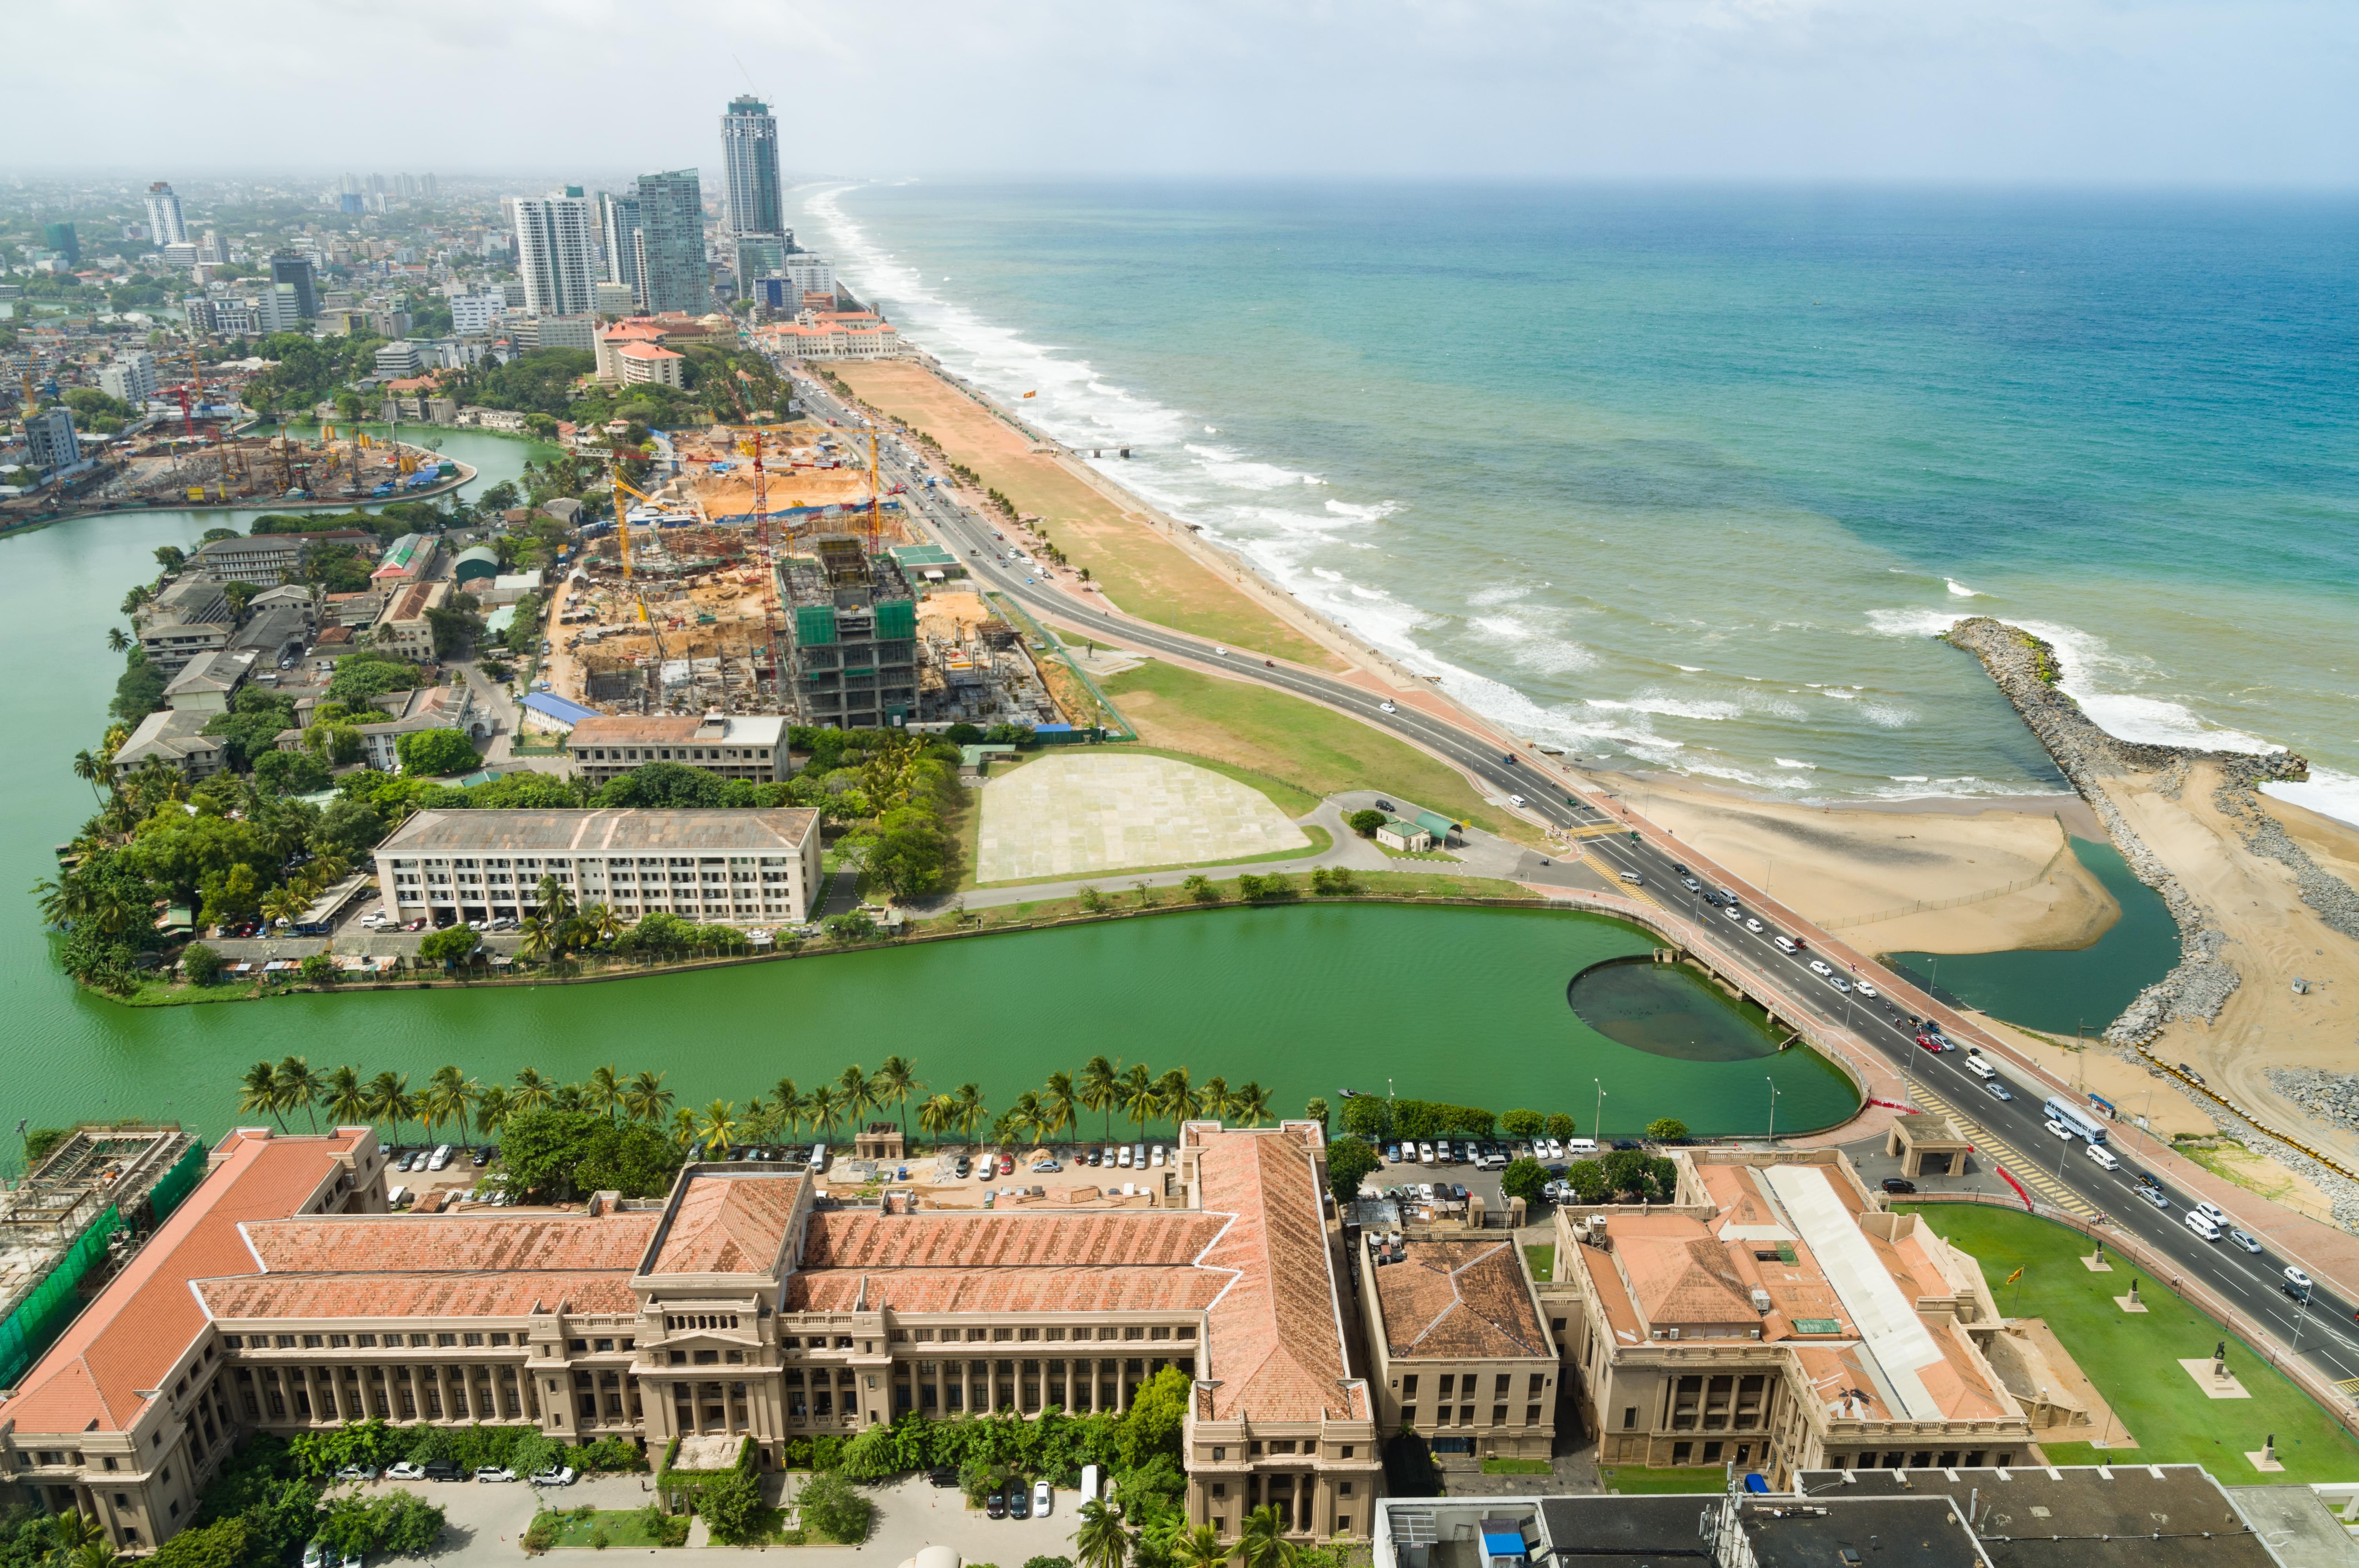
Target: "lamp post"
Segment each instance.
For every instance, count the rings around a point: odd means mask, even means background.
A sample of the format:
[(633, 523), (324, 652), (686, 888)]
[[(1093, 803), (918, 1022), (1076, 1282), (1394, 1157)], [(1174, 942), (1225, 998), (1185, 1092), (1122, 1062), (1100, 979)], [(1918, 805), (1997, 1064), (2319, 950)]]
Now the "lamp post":
[(1776, 1087), (1774, 1076), (1765, 1075), (1765, 1080), (1770, 1087), (1769, 1114), (1767, 1140), (1774, 1149), (1775, 1106), (1780, 1091)]
[(1597, 1086), (1596, 1112), (1593, 1126), (1593, 1137), (1598, 1141), (1603, 1142), (1602, 1105), (1605, 1093), (1602, 1087), (1602, 1078), (1593, 1078), (1593, 1083)]

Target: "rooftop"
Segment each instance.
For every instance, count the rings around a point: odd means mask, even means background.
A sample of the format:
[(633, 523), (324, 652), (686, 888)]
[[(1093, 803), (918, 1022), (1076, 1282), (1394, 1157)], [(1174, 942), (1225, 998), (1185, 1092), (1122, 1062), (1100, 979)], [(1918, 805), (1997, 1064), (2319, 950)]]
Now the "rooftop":
[(1555, 1351), (1538, 1318), (1517, 1247), (1510, 1240), (1410, 1240), (1405, 1244), (1406, 1261), (1371, 1267), (1386, 1343), (1392, 1357), (1554, 1357)]
[(193, 656), (164, 690), (165, 698), (201, 692), (224, 694), (232, 691), (250, 675), (258, 654), (251, 651), (232, 652), (225, 649), (202, 652)]
[(656, 1230), (659, 1216), (654, 1209), (628, 1209), (594, 1217), (566, 1215), (311, 1217), (252, 1223), (242, 1227), (255, 1263), (269, 1274), (517, 1271), (628, 1271), (636, 1263)]
[(816, 828), (819, 813), (809, 808), (730, 809), (609, 809), (421, 811), (378, 846), (379, 855), (582, 852), (795, 853)]
[(647, 1274), (774, 1274), (807, 1182), (801, 1173), (690, 1166), (680, 1180), (643, 1271)]
[(1814, 1471), (1798, 1476), (1796, 1484), (1828, 1499), (1947, 1496), (1961, 1509), (1974, 1507), (1973, 1529), (1993, 1568), (2274, 1568), (2272, 1556), (2227, 1494), (2201, 1465), (2129, 1464), (2060, 1468), (1869, 1470), (1854, 1473)]
[(575, 720), (569, 744), (576, 746), (709, 743), (777, 747), (785, 744), (788, 720), (781, 715), (725, 716), (610, 716), (593, 713)]

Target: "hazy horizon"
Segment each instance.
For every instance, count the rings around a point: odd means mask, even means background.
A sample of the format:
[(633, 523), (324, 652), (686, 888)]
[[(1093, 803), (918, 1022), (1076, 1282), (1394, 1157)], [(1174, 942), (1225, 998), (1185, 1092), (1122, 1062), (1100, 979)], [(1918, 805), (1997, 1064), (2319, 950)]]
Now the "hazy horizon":
[(38, 165), (0, 155), (9, 177), (207, 177), (396, 168), (460, 176), (712, 165), (723, 104), (750, 86), (775, 104), (789, 177), (986, 178), (1262, 177), (2332, 189), (2359, 184), (2359, 7), (2291, 0), (2209, 5), (2171, 0), (1993, 0), (1903, 11), (1878, 0), (1504, 0), (1488, 5), (1375, 0), (1343, 19), (1320, 5), (1222, 0), (1114, 13), (1070, 0), (996, 9), (909, 0), (842, 27), (832, 15), (776, 3), (714, 16), (679, 4), (475, 6), (426, 0), (392, 11), (270, 7), (233, 0), (201, 11), (133, 3), (98, 39), (74, 6), (27, 12), (11, 31), (21, 58), (41, 63), (15, 84), (13, 124), (53, 127)]

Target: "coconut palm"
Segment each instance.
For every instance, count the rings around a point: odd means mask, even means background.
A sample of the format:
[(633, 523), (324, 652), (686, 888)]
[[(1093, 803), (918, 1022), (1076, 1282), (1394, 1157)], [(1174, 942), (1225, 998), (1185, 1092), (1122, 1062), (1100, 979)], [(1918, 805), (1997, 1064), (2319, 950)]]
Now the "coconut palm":
[(624, 1105), (626, 1113), (636, 1121), (643, 1121), (652, 1125), (661, 1121), (673, 1101), (673, 1095), (662, 1087), (663, 1074), (643, 1070), (635, 1076), (625, 1091)]
[[(374, 1076), (365, 1087), (369, 1119), (374, 1124), (382, 1121), (390, 1123), (396, 1105), (406, 1089), (406, 1080), (390, 1071), (384, 1071)], [(398, 1144), (398, 1126), (393, 1124), (394, 1143)]]
[[(1100, 1499), (1093, 1498), (1083, 1502), (1079, 1511), (1079, 1525), (1072, 1537), (1077, 1568), (1124, 1568), (1125, 1558), (1130, 1543), (1117, 1513)], [(1200, 1568), (1217, 1568), (1217, 1564), (1207, 1563)]]
[(537, 911), (525, 916), (519, 924), (519, 956), (534, 961), (547, 957), (557, 948), (560, 927)]
[(1271, 1119), (1270, 1091), (1255, 1081), (1249, 1080), (1234, 1094), (1232, 1104), (1233, 1112), (1248, 1126), (1259, 1126)]
[(355, 1066), (345, 1065), (333, 1068), (323, 1080), (319, 1099), (330, 1109), (332, 1119), (339, 1126), (364, 1125), (370, 1119), (370, 1101), (367, 1089)]
[(274, 1071), (279, 1105), (284, 1110), (290, 1111), (299, 1108), (309, 1116), (312, 1130), (317, 1131), (317, 1107), (323, 1087), (321, 1079), (309, 1067), (307, 1058), (290, 1054), (282, 1059)]
[(256, 1063), (247, 1070), (241, 1082), (237, 1109), (242, 1113), (258, 1113), (270, 1115), (277, 1120), (281, 1130), (286, 1130), (276, 1067), (266, 1059)]
[(539, 913), (560, 928), (571, 918), (576, 903), (570, 891), (551, 874), (544, 874), (536, 891)]
[(977, 1085), (971, 1082), (961, 1086), (955, 1094), (959, 1126), (963, 1138), (972, 1142), (973, 1127), (986, 1117), (986, 1106), (984, 1095)]
[(1060, 1133), (1071, 1130), (1075, 1126), (1078, 1106), (1073, 1080), (1071, 1075), (1060, 1072), (1049, 1075), (1039, 1098), (1042, 1120), (1042, 1138), (1051, 1141)]
[(960, 1124), (960, 1102), (949, 1093), (938, 1093), (922, 1102), (919, 1115), (919, 1122), (921, 1130), (932, 1136), (938, 1144)]
[(112, 1543), (102, 1539), (86, 1543), (73, 1552), (71, 1559), (71, 1568), (114, 1568), (119, 1560), (115, 1550)]
[(1221, 1541), (1217, 1529), (1210, 1525), (1201, 1525), (1183, 1533), (1172, 1543), (1170, 1557), (1173, 1568), (1221, 1568), (1236, 1553), (1237, 1546)]
[(740, 1134), (750, 1145), (767, 1146), (775, 1142), (777, 1125), (776, 1108), (757, 1095), (751, 1099), (738, 1123)]
[(69, 1561), (83, 1549), (105, 1542), (105, 1531), (93, 1519), (74, 1509), (51, 1515), (49, 1523), (49, 1530), (56, 1556)]
[(906, 1104), (913, 1096), (921, 1095), (925, 1087), (915, 1078), (913, 1063), (897, 1054), (889, 1054), (882, 1063), (872, 1083), (878, 1093), (879, 1107), (889, 1103), (896, 1108), (905, 1138), (908, 1129)]
[(590, 906), (583, 911), (581, 918), (596, 942), (601, 945), (612, 944), (624, 929), (624, 924), (608, 904), (601, 903)]
[(774, 1085), (773, 1114), (776, 1125), (790, 1138), (799, 1130), (809, 1111), (808, 1100), (799, 1090), (791, 1078), (782, 1077)]
[(570, 1112), (582, 1112), (591, 1108), (584, 1087), (577, 1082), (557, 1085), (550, 1094), (549, 1106), (552, 1109)]
[(1210, 1119), (1225, 1122), (1234, 1109), (1235, 1098), (1223, 1076), (1215, 1076), (1207, 1079), (1197, 1094), (1201, 1115)]
[(1005, 1136), (1027, 1141), (1038, 1141), (1045, 1118), (1041, 1099), (1037, 1092), (1028, 1090), (1021, 1093), (998, 1120), (995, 1130)]
[(625, 1087), (618, 1078), (614, 1067), (610, 1065), (594, 1068), (584, 1084), (585, 1098), (593, 1109), (603, 1110), (613, 1124), (625, 1098)]
[(503, 1130), (512, 1108), (511, 1092), (504, 1086), (495, 1083), (482, 1088), (476, 1101), (476, 1123), (481, 1133), (487, 1138), (496, 1138)]
[(1106, 1117), (1105, 1129), (1106, 1141), (1111, 1141), (1111, 1111), (1121, 1103), (1121, 1076), (1114, 1064), (1101, 1054), (1093, 1056), (1084, 1065), (1079, 1079), (1079, 1098), (1083, 1106), (1103, 1111)]
[(1165, 1113), (1176, 1125), (1197, 1118), (1202, 1111), (1201, 1097), (1191, 1087), (1189, 1070), (1184, 1067), (1175, 1067), (1165, 1072), (1156, 1082), (1156, 1089)]
[(456, 1065), (444, 1065), (433, 1074), (422, 1098), (424, 1108), (433, 1126), (447, 1120), (455, 1121), (462, 1141), (466, 1132), (471, 1110), (479, 1097), (480, 1087), (467, 1078)]
[(72, 761), (73, 772), (77, 777), (91, 784), (94, 799), (103, 805), (104, 800), (98, 785), (107, 777), (110, 771), (106, 762), (89, 749), (77, 752)]
[(127, 651), (130, 645), (130, 640), (119, 626), (109, 629), (107, 639), (107, 645), (110, 652), (123, 653)]
[(558, 1086), (533, 1068), (528, 1066), (518, 1071), (515, 1077), (516, 1087), (511, 1091), (512, 1112), (526, 1112), (548, 1107), (551, 1104)]
[(1300, 1546), (1288, 1538), (1288, 1523), (1274, 1508), (1266, 1505), (1246, 1515), (1236, 1548), (1244, 1568), (1297, 1568), (1300, 1556)]
[(1141, 1131), (1162, 1113), (1163, 1102), (1159, 1089), (1144, 1065), (1133, 1065), (1120, 1080), (1120, 1105)]
[(837, 1082), (842, 1108), (847, 1114), (855, 1131), (859, 1129), (866, 1114), (880, 1104), (882, 1099), (876, 1082), (864, 1073), (859, 1065), (855, 1064), (843, 1070)]
[(716, 1098), (709, 1104), (697, 1122), (696, 1136), (707, 1158), (715, 1159), (725, 1157), (738, 1132), (735, 1108), (732, 1102)]
[(684, 1106), (675, 1110), (670, 1125), (673, 1138), (684, 1150), (694, 1146), (698, 1132), (698, 1119), (695, 1112)]
[(280, 885), (264, 894), (259, 904), (261, 914), (274, 925), (283, 920), (290, 925), (307, 912), (312, 901), (293, 885)]
[(821, 1141), (832, 1141), (832, 1127), (835, 1118), (845, 1108), (842, 1091), (833, 1086), (822, 1084), (812, 1091), (806, 1103), (806, 1111), (810, 1123), (821, 1133)]

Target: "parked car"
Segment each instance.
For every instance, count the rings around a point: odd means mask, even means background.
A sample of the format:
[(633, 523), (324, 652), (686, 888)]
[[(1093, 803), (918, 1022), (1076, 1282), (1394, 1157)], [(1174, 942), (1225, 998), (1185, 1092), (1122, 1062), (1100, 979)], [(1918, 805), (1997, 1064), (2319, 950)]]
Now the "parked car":
[(1009, 1519), (1017, 1520), (1028, 1519), (1031, 1514), (1029, 1497), (1019, 1481), (1011, 1487), (1007, 1498), (1006, 1516)]
[(1888, 1194), (1904, 1195), (1914, 1194), (1919, 1190), (1913, 1181), (1898, 1177), (1889, 1177), (1883, 1180), (1881, 1184), (1884, 1191)]
[(567, 1487), (572, 1485), (577, 1478), (577, 1474), (571, 1467), (562, 1465), (533, 1474), (530, 1478), (531, 1484), (537, 1487)]
[(1045, 1479), (1036, 1483), (1031, 1498), (1031, 1510), (1035, 1517), (1045, 1518), (1049, 1515), (1052, 1495), (1050, 1485)]
[(996, 1519), (1007, 1518), (1007, 1497), (1004, 1491), (995, 1490), (985, 1498), (985, 1510), (987, 1518)]
[(1401, 1163), (1400, 1144), (1396, 1141), (1387, 1143), (1384, 1146), (1383, 1156), (1387, 1164)]
[(960, 1483), (957, 1466), (942, 1465), (935, 1467), (929, 1472), (929, 1479), (931, 1485), (939, 1488), (954, 1487)]
[(1036, 1162), (1031, 1168), (1035, 1173), (1052, 1173), (1061, 1172), (1063, 1166), (1052, 1157)]
[(425, 1478), (426, 1471), (423, 1466), (408, 1461), (395, 1463), (385, 1470), (385, 1478), (388, 1480), (412, 1480)]
[(335, 1472), (335, 1479), (342, 1480), (367, 1482), (376, 1480), (378, 1472), (375, 1466), (355, 1464), (342, 1466)]
[(957, 1158), (954, 1169), (956, 1176), (960, 1179), (967, 1179), (973, 1173), (973, 1162), (969, 1157), (962, 1155)]
[(474, 1470), (473, 1479), (479, 1483), (494, 1484), (513, 1483), (517, 1479), (513, 1469), (496, 1465), (483, 1465)]
[(423, 1477), (430, 1482), (461, 1482), (466, 1478), (466, 1474), (456, 1462), (446, 1460), (429, 1461), (424, 1467)]

